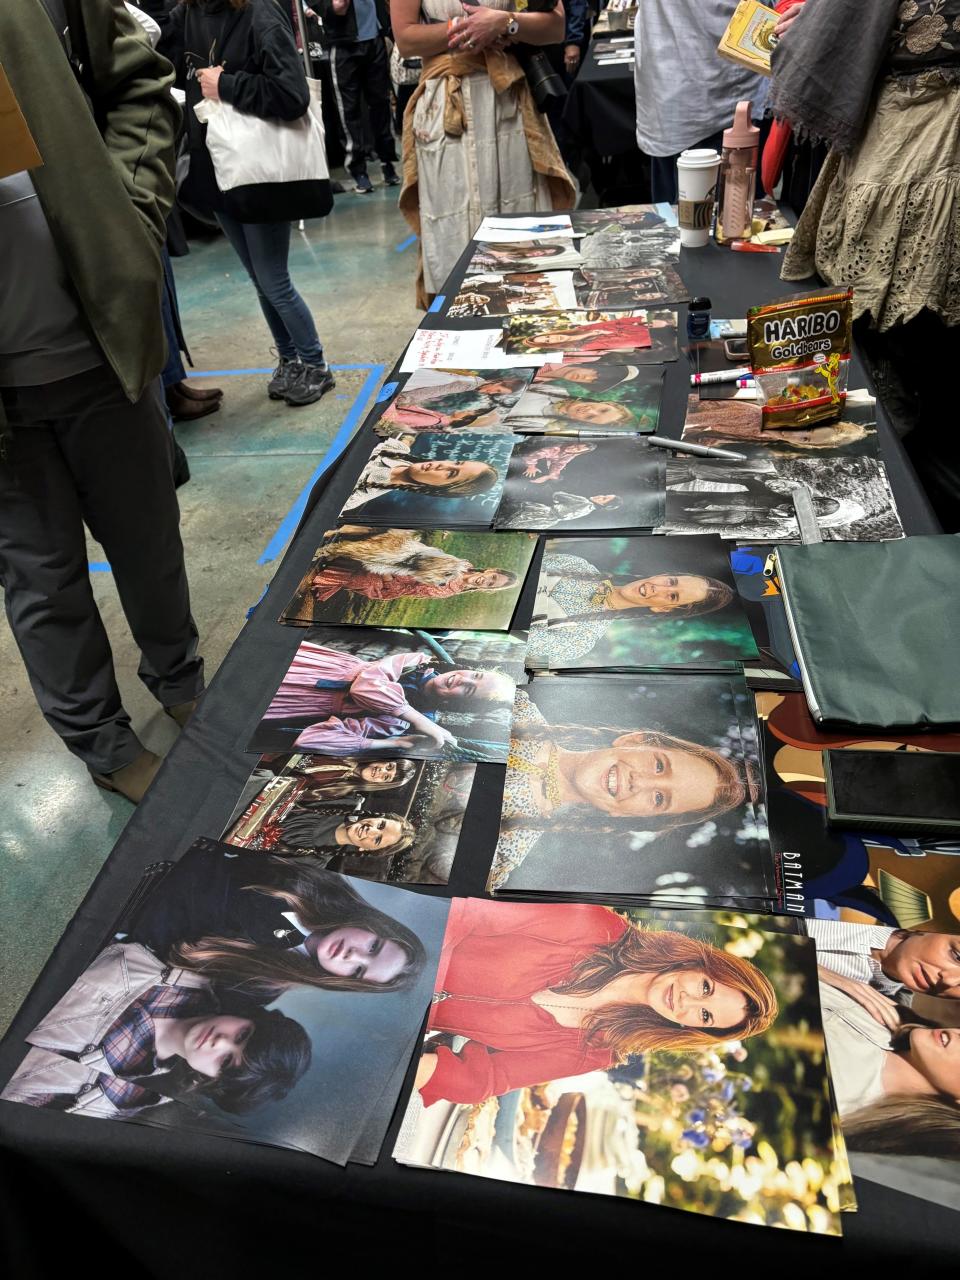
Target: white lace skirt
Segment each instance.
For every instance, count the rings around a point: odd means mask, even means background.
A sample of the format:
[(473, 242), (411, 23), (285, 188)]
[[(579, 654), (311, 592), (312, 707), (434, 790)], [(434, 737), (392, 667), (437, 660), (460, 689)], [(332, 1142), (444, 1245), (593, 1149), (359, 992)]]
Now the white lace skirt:
[(854, 286), (854, 315), (870, 314), (874, 326), (881, 331), (910, 319), (926, 308), (940, 316), (947, 325), (960, 325), (960, 86), (931, 73), (923, 83), (907, 88), (889, 79), (880, 88), (863, 139), (847, 157), (831, 152), (797, 226), (795, 237), (785, 256), (781, 278), (801, 281), (816, 271), (829, 284)]

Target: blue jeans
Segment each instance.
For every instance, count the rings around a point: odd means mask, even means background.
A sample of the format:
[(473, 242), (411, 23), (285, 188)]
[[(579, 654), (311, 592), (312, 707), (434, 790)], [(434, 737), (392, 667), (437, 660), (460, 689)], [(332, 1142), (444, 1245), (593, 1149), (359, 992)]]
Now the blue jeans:
[(219, 211), (216, 218), (255, 286), (261, 307), (279, 354), (284, 359), (300, 359), (306, 364), (324, 364), (323, 349), (311, 313), (290, 279), (288, 268), (290, 236), (290, 222), (256, 224), (242, 223)]

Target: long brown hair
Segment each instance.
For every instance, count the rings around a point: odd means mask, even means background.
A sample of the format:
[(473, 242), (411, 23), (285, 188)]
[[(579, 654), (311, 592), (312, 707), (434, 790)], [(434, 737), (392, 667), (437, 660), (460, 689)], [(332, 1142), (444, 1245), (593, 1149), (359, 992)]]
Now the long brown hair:
[(598, 1043), (611, 1050), (619, 1062), (641, 1052), (671, 1050), (677, 1051), (711, 1047), (719, 1041), (749, 1038), (767, 1030), (778, 1014), (778, 1000), (771, 982), (754, 964), (696, 938), (675, 931), (644, 929), (630, 923), (620, 938), (608, 945), (598, 947), (575, 965), (570, 979), (553, 989), (561, 994), (588, 995), (598, 992), (622, 974), (701, 970), (712, 980), (742, 992), (747, 1007), (743, 1022), (732, 1028), (683, 1027), (662, 1018), (647, 1005), (622, 1003), (594, 1010), (582, 1027), (586, 1043)]
[(943, 1096), (932, 1097), (907, 1094), (890, 1094), (841, 1118), (843, 1134), (849, 1149), (880, 1154), (939, 1157), (960, 1160), (960, 1104)]
[(422, 942), (407, 926), (371, 906), (344, 880), (305, 861), (271, 857), (263, 870), (275, 872), (275, 883), (245, 885), (240, 892), (265, 895), (286, 905), (309, 931), (331, 931), (336, 928), (353, 927), (367, 930), (400, 946), (408, 956), (408, 964), (390, 983), (372, 983), (364, 979), (326, 973), (314, 959), (294, 949), (279, 949), (236, 938), (213, 935), (175, 945), (169, 958), (170, 962), (196, 971), (227, 988), (237, 988), (271, 1000), (293, 987), (309, 987), (336, 991), (384, 993), (408, 989), (416, 984), (427, 957)]
[(367, 793), (398, 789), (411, 780), (416, 772), (416, 763), (405, 759), (391, 761), (396, 767), (395, 777), (390, 781), (384, 782), (369, 781), (363, 778), (362, 769), (372, 761), (355, 757), (343, 757), (342, 762), (351, 768), (335, 780), (326, 781), (306, 769), (293, 771), (307, 782), (307, 787), (302, 794), (316, 800), (345, 798), (358, 792)]
[[(556, 629), (568, 626), (575, 626), (587, 621), (602, 620), (615, 620), (622, 617), (629, 617), (631, 621), (655, 623), (660, 620), (668, 620), (704, 615), (727, 607), (733, 599), (733, 590), (721, 581), (704, 575), (679, 572), (677, 577), (701, 577), (708, 585), (704, 599), (668, 611), (664, 614), (653, 614), (652, 610), (641, 607), (622, 609), (604, 609), (546, 621), (547, 629)], [(615, 587), (628, 585), (638, 579), (624, 575), (583, 574), (563, 572), (561, 576), (567, 581), (593, 583), (598, 590), (608, 581)]]

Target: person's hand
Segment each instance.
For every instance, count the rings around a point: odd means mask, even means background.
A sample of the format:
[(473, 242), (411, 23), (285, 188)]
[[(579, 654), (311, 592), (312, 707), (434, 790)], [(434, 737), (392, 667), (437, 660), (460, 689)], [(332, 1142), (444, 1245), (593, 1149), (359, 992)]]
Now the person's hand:
[(506, 28), (513, 15), (505, 11), (482, 6), (464, 3), (463, 8), (465, 16), (459, 21), (450, 36), (450, 49), (460, 52), (478, 52), (490, 47), (501, 46), (506, 34)]
[(538, 465), (535, 461), (527, 464), (523, 474), (528, 478), (536, 477), (538, 473)]
[(774, 34), (779, 39), (787, 32), (799, 16), (803, 6), (803, 0), (798, 0), (795, 4), (781, 12)]
[(424, 729), (425, 736), (430, 737), (439, 747), (454, 747), (458, 744), (456, 736), (441, 726), (433, 722), (429, 722), (430, 727)]
[(581, 55), (579, 46), (575, 44), (567, 44), (564, 50), (564, 66), (568, 74), (572, 75), (576, 70), (579, 64)]
[(823, 966), (818, 966), (818, 973), (820, 981), (843, 991), (859, 1004), (879, 1023), (892, 1032), (898, 1030), (901, 1025), (900, 1008), (894, 1000), (878, 991), (866, 983), (840, 976)]
[(220, 100), (219, 87), (219, 80), (223, 70), (222, 65), (197, 69), (196, 77), (199, 82), (203, 97), (216, 101)]
[(438, 1058), (436, 1053), (425, 1052), (422, 1056), (416, 1071), (414, 1086), (415, 1090), (421, 1090), (428, 1084), (435, 1072), (438, 1064)]
[(346, 13), (349, 6), (350, 0), (332, 0), (332, 7), (335, 14), (339, 16), (343, 16)]
[(490, 297), (481, 293), (468, 290), (458, 295), (458, 298), (462, 304), (477, 307), (483, 307), (489, 304)]

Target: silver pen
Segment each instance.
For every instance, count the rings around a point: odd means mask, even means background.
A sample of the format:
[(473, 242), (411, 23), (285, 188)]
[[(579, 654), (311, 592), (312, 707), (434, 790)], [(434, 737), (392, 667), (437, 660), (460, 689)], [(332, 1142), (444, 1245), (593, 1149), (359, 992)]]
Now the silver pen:
[(661, 448), (666, 448), (699, 456), (712, 457), (735, 461), (747, 461), (747, 455), (729, 450), (680, 440), (676, 440), (654, 435), (648, 435), (644, 437), (648, 444)]

